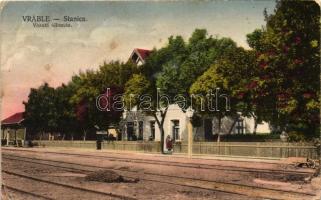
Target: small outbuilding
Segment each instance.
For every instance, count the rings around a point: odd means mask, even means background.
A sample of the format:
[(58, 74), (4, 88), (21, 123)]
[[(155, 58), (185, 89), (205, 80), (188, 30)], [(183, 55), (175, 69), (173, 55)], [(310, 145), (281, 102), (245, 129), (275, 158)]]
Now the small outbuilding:
[(26, 137), (26, 128), (23, 123), (24, 121), (23, 112), (18, 112), (6, 118), (1, 121), (1, 144), (4, 145), (23, 145)]

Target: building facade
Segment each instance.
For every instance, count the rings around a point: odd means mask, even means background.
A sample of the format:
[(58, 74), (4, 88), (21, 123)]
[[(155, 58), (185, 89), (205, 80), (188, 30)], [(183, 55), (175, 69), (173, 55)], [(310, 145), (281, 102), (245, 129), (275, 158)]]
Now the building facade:
[[(122, 140), (127, 140), (160, 141), (161, 133), (160, 128), (158, 125), (154, 116), (144, 114), (143, 112), (137, 111), (135, 108), (130, 111), (125, 111), (122, 126)], [(163, 125), (165, 138), (169, 135), (174, 141), (179, 142), (187, 141), (187, 124), (189, 120), (184, 111), (176, 104), (173, 104), (169, 106)], [(229, 117), (222, 118), (220, 135), (231, 134), (246, 134), (253, 133), (255, 126), (254, 118), (240, 117), (237, 120)], [(193, 137), (194, 141), (213, 141), (214, 135), (218, 133), (219, 124), (217, 118), (205, 118), (201, 118), (199, 127), (193, 127)], [(264, 122), (257, 125), (256, 131), (258, 134), (263, 133), (270, 133), (270, 128), (268, 123)]]
[[(154, 116), (147, 115), (133, 108), (131, 111), (125, 111), (121, 125), (122, 140), (133, 140), (156, 141), (160, 141), (161, 133), (160, 128), (158, 125)], [(187, 127), (188, 119), (185, 112), (176, 104), (169, 105), (163, 126), (165, 138), (169, 135), (174, 141), (179, 142), (187, 141)], [(229, 117), (224, 117), (221, 122), (221, 128), (220, 135), (229, 134), (245, 134), (252, 133), (255, 128), (255, 123), (254, 118), (240, 117), (237, 119), (233, 119)], [(213, 141), (214, 135), (218, 133), (218, 120), (215, 118), (206, 117), (201, 119), (200, 126), (193, 128), (193, 135), (194, 141)], [(129, 59), (138, 66), (139, 66), (145, 63), (145, 59), (149, 56), (152, 51), (144, 49), (135, 48), (129, 58)], [(271, 131), (268, 123), (263, 122), (263, 123), (257, 125), (256, 132), (259, 133), (270, 133)]]

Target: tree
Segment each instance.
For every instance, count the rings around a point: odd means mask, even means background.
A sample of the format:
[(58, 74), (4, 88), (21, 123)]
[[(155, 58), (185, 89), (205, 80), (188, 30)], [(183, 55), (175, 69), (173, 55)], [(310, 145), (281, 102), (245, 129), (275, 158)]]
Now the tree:
[(264, 113), (264, 119), (276, 127), (279, 127), (280, 131), (287, 129), (294, 125), (305, 129), (307, 136), (312, 136), (311, 133), (316, 133), (319, 125), (320, 81), (320, 54), (319, 50), (320, 28), (320, 8), (315, 2), (297, 1), (278, 1), (274, 13), (269, 15), (265, 10), (266, 27), (256, 30), (247, 36), (249, 45), (255, 50), (258, 71), (248, 80), (248, 90), (256, 90), (257, 94), (254, 99), (258, 100), (257, 105), (259, 104)]
[(58, 132), (63, 134), (63, 140), (66, 135), (72, 137), (73, 132), (77, 129), (77, 124), (75, 114), (72, 105), (68, 102), (72, 94), (72, 88), (69, 87), (63, 84), (57, 88), (51, 87), (46, 83), (36, 89), (32, 88), (28, 97), (28, 101), (24, 102), (25, 108), (25, 122), (28, 128), (29, 128), (33, 131), (40, 132), (42, 136), (44, 132)]
[(22, 102), (25, 106), (25, 112), (24, 114), (26, 126), (32, 130), (37, 132), (41, 132), (41, 136), (45, 132), (55, 131), (58, 127), (58, 111), (55, 105), (55, 90), (46, 83), (36, 89), (32, 88), (30, 91), (27, 102)]
[[(172, 101), (179, 96), (189, 97), (189, 89), (195, 80), (214, 63), (227, 52), (237, 47), (236, 46), (235, 42), (228, 38), (214, 38), (208, 35), (206, 29), (196, 29), (186, 44), (182, 36), (169, 37), (168, 41), (168, 45), (160, 49), (155, 49), (142, 67), (142, 74), (138, 76), (134, 76), (126, 85), (125, 90), (126, 97), (128, 100), (130, 94), (148, 94), (151, 96), (152, 104), (151, 102), (152, 111), (144, 111), (154, 116), (161, 133), (161, 139), (162, 149), (163, 151), (164, 139), (164, 134), (165, 136), (163, 125), (169, 104), (176, 103)], [(183, 111), (190, 105), (189, 98), (185, 99), (187, 104), (180, 105)], [(157, 103), (158, 99), (156, 95), (166, 95), (167, 98), (163, 98)], [(139, 105), (139, 101), (131, 103), (135, 105)], [(160, 106), (164, 106), (163, 109), (158, 109)]]
[(61, 85), (61, 86), (55, 89), (55, 106), (57, 110), (57, 122), (58, 126), (57, 127), (57, 131), (63, 134), (62, 140), (63, 138), (64, 140), (66, 136), (72, 139), (73, 141), (75, 131), (77, 131), (79, 126), (78, 125), (76, 118), (76, 114), (73, 106), (70, 102), (70, 99), (73, 94), (73, 89), (70, 87), (64, 84)]
[(226, 53), (217, 63), (219, 67), (216, 72), (220, 77), (224, 77), (226, 81), (231, 92), (230, 94), (233, 101), (231, 105), (235, 111), (234, 116), (235, 116), (234, 123), (238, 120), (240, 114), (241, 115), (247, 117), (252, 117), (254, 120), (255, 126), (254, 124), (253, 134), (256, 134), (256, 130), (258, 123), (262, 122), (264, 114), (264, 104), (259, 103), (266, 99), (259, 99), (257, 93), (257, 92), (253, 86), (256, 86), (256, 82), (251, 82), (250, 85), (248, 80), (258, 73), (259, 69), (257, 66), (256, 61), (255, 54), (253, 50), (245, 50), (244, 48), (238, 47)]
[[(205, 72), (210, 68), (210, 66), (216, 63), (221, 59), (228, 53), (235, 50), (237, 48), (235, 42), (228, 38), (213, 38), (212, 36), (208, 36), (206, 29), (196, 29), (190, 38), (188, 43), (180, 46), (185, 48), (187, 50), (181, 51), (185, 55), (180, 55), (174, 58), (162, 65), (162, 70), (157, 77), (156, 84), (157, 88), (160, 88), (161, 92), (167, 95), (173, 100), (177, 94), (183, 95), (187, 97), (193, 94), (201, 94), (199, 93), (190, 93), (190, 89), (193, 83)], [(189, 98), (187, 98), (186, 104), (184, 109), (187, 109), (191, 103)], [(207, 74), (212, 73), (211, 69)], [(201, 79), (203, 81), (207, 81), (202, 79)]]
[[(215, 63), (229, 52), (237, 48), (235, 42), (228, 38), (213, 38), (212, 36), (208, 36), (206, 29), (196, 29), (190, 38), (188, 43), (186, 44), (179, 37), (175, 44), (179, 43), (181, 45), (174, 45), (184, 49), (183, 50), (177, 51), (176, 56), (174, 56), (169, 60), (167, 62), (163, 63), (161, 69), (156, 78), (156, 84), (157, 88), (159, 88), (161, 92), (167, 95), (173, 100), (177, 94), (183, 95), (187, 97), (190, 95), (189, 90), (191, 86), (196, 80), (199, 76), (203, 74), (211, 65)], [(188, 98), (187, 104), (185, 108), (186, 109), (190, 103)]]
[(194, 94), (194, 102), (193, 107), (196, 111), (202, 115), (214, 116), (218, 121), (218, 130), (217, 135), (218, 135), (217, 139), (218, 143), (220, 140), (221, 130), (222, 118), (226, 116), (231, 116), (232, 113), (228, 107), (229, 103), (230, 103), (228, 99), (224, 97), (224, 101), (216, 101), (216, 98), (220, 98), (219, 93), (215, 91), (220, 90), (220, 93), (226, 95), (227, 98), (231, 93), (227, 80), (217, 72), (220, 67), (218, 64), (214, 64), (197, 79), (193, 84), (190, 89), (190, 94)]
[[(125, 63), (116, 62), (112, 61), (112, 62), (101, 65), (97, 71), (89, 70), (85, 72), (80, 72), (79, 75), (74, 76), (69, 84), (74, 90), (74, 95), (70, 98), (70, 102), (74, 105), (76, 112), (78, 121), (80, 122), (83, 132), (83, 138), (85, 139), (88, 132), (93, 132), (95, 126), (97, 126), (101, 129), (106, 129), (109, 125), (113, 124), (117, 124), (120, 120), (121, 112), (116, 112), (112, 110), (102, 110), (97, 108), (97, 98), (102, 95), (108, 96), (112, 99), (115, 95), (120, 94), (124, 91), (125, 84), (132, 74), (137, 72), (137, 68), (133, 64), (129, 62)], [(110, 89), (108, 94), (106, 94), (107, 87)], [(111, 104), (114, 102), (107, 102)], [(92, 134), (91, 137), (95, 137)]]

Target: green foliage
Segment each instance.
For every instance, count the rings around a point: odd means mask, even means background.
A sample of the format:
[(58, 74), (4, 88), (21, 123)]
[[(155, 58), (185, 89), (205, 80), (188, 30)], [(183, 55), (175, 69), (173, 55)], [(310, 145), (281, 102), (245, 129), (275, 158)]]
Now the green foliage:
[(28, 102), (24, 102), (25, 108), (25, 122), (27, 126), (36, 132), (61, 132), (70, 133), (70, 130), (75, 128), (75, 116), (72, 108), (69, 103), (69, 99), (72, 95), (72, 91), (67, 86), (63, 85), (56, 89), (51, 87), (46, 83), (36, 89), (31, 89), (30, 93), (28, 97)]
[(133, 64), (129, 62), (125, 63), (116, 62), (112, 61), (112, 62), (101, 65), (97, 71), (88, 70), (85, 72), (80, 72), (78, 76), (74, 76), (70, 84), (70, 86), (74, 88), (75, 93), (70, 100), (72, 104), (76, 107), (80, 104), (86, 104), (85, 116), (86, 120), (81, 123), (83, 129), (89, 129), (97, 125), (101, 128), (105, 129), (111, 124), (117, 123), (120, 119), (120, 115), (115, 113), (111, 114), (111, 112), (101, 111), (97, 109), (96, 104), (96, 99), (100, 94), (104, 94), (107, 88), (114, 88), (118, 91), (116, 93), (123, 91), (126, 83), (133, 74), (138, 72), (137, 67)]
[[(120, 118), (120, 113), (116, 112), (107, 112), (99, 111), (96, 106), (96, 99), (100, 94), (104, 94), (107, 88), (113, 88), (113, 95), (115, 95), (122, 92), (125, 84), (133, 74), (138, 72), (138, 68), (131, 63), (110, 62), (102, 64), (97, 71), (92, 70), (88, 70), (84, 72), (79, 72), (79, 75), (74, 75), (69, 83), (56, 88), (52, 88), (47, 84), (45, 84), (36, 89), (31, 89), (28, 100), (28, 102), (24, 102), (25, 106), (25, 115), (27, 126), (36, 131), (47, 132), (58, 132), (73, 136), (74, 132), (80, 134), (80, 129), (87, 133), (90, 130), (94, 130), (94, 126), (97, 125), (101, 128), (106, 129), (110, 124), (117, 123)], [(95, 133), (91, 131), (92, 135), (86, 135), (93, 138)]]
[[(158, 49), (154, 49), (150, 56), (147, 58), (146, 63), (141, 68), (142, 76), (134, 76), (126, 85), (125, 92), (128, 100), (128, 95), (131, 93), (139, 94), (148, 90), (147, 93), (153, 95), (152, 102), (153, 109), (157, 107), (157, 99), (155, 96), (158, 89), (159, 89), (160, 93), (167, 95), (172, 100), (177, 94), (189, 97), (189, 89), (196, 79), (201, 75), (220, 58), (224, 56), (228, 52), (236, 48), (235, 42), (228, 38), (214, 38), (208, 35), (206, 29), (196, 29), (186, 43), (181, 36), (172, 36), (168, 38), (168, 43), (165, 47)], [(149, 113), (155, 116), (155, 119), (161, 131), (161, 141), (164, 140), (163, 124), (167, 111), (167, 109), (162, 110), (156, 109)], [(156, 117), (156, 112), (160, 112), (159, 117)], [(187, 104), (191, 103), (188, 100)], [(139, 103), (137, 100), (135, 104)]]
[(291, 124), (305, 123), (310, 131), (306, 131), (306, 134), (314, 134), (319, 125), (320, 83), (319, 79), (320, 73), (320, 54), (319, 50), (320, 28), (320, 8), (315, 2), (297, 1), (278, 1), (273, 14), (269, 15), (265, 12), (266, 23), (266, 27), (256, 30), (252, 33), (247, 35), (248, 43), (254, 50), (256, 54), (256, 65), (257, 69), (249, 80), (249, 86), (254, 80), (257, 84), (247, 90), (250, 94), (254, 89), (257, 93), (255, 104), (263, 111), (264, 120), (269, 121), (272, 125), (281, 127), (283, 129)]
[[(142, 95), (147, 94), (151, 96), (152, 114), (161, 130), (161, 139), (164, 140), (163, 125), (167, 110), (157, 110), (157, 89), (172, 98), (178, 94), (184, 95), (195, 94), (204, 95), (195, 99), (196, 109), (200, 114), (217, 116), (219, 118), (226, 116), (236, 116), (240, 113), (245, 116), (253, 116), (257, 122), (264, 120), (268, 122), (274, 127), (279, 127), (283, 130), (296, 130), (305, 133), (306, 138), (313, 136), (317, 133), (319, 124), (320, 84), (319, 78), (320, 74), (320, 8), (315, 2), (291, 1), (278, 1), (275, 11), (270, 15), (265, 12), (266, 26), (247, 35), (247, 42), (252, 49), (248, 50), (238, 47), (234, 41), (229, 38), (210, 37), (205, 29), (196, 29), (188, 40), (184, 41), (182, 36), (169, 37), (167, 45), (159, 49), (154, 49), (143, 65), (138, 67), (130, 62), (125, 63), (115, 62), (105, 63), (96, 70), (88, 70), (73, 76), (69, 83), (57, 88), (53, 88), (46, 84), (30, 91), (28, 102), (24, 102), (26, 111), (25, 115), (27, 124), (38, 131), (50, 131), (69, 132), (76, 129), (91, 130), (95, 124), (104, 128), (113, 123), (117, 123), (120, 117), (119, 113), (106, 114), (97, 110), (95, 101), (97, 96), (106, 92), (106, 88), (114, 88), (113, 95), (125, 91), (125, 104), (133, 106), (137, 105), (141, 102), (137, 98), (129, 99), (130, 94)], [(222, 109), (226, 102), (220, 101), (219, 112), (202, 112), (200, 108), (203, 102), (205, 107), (210, 103), (204, 98), (210, 91), (215, 92), (216, 88), (220, 88), (220, 94), (229, 95), (231, 110), (227, 112)]]
[(157, 88), (160, 88), (161, 92), (165, 93), (171, 97), (173, 97), (178, 94), (187, 95), (190, 87), (196, 79), (220, 58), (230, 51), (236, 48), (235, 42), (228, 38), (214, 38), (208, 35), (206, 29), (196, 29), (190, 37), (187, 44), (181, 36), (174, 37), (172, 36), (169, 38), (168, 45), (158, 50), (154, 49), (152, 54), (147, 60), (146, 64), (143, 66), (146, 76), (150, 78)]
[(257, 135), (251, 134), (236, 134), (222, 135), (221, 137), (221, 141), (228, 142), (267, 142), (276, 141), (280, 141), (280, 135), (278, 134), (270, 134), (266, 133), (268, 134), (255, 134)]
[(170, 96), (171, 97), (173, 97), (178, 94), (182, 94), (182, 90), (179, 79), (177, 78), (179, 77), (178, 66), (177, 66), (175, 61), (171, 62), (169, 62), (163, 65), (163, 67), (162, 72), (159, 73), (156, 80), (156, 87), (160, 89), (161, 92), (166, 94)]
[(247, 42), (250, 47), (254, 49), (260, 50), (264, 49), (264, 46), (262, 46), (263, 44), (261, 42), (263, 35), (264, 30), (258, 29), (257, 29), (252, 32), (253, 33), (247, 34)]
[(132, 107), (140, 103), (140, 97), (144, 95), (152, 95), (152, 90), (151, 83), (144, 75), (140, 74), (134, 74), (131, 79), (129, 79), (127, 83), (125, 85), (125, 89), (124, 98), (127, 109), (134, 108)]
[(302, 142), (306, 141), (306, 137), (304, 133), (302, 132), (294, 131), (290, 131), (288, 134), (289, 138), (288, 136), (288, 141), (291, 142)]
[(201, 127), (203, 123), (203, 119), (202, 116), (198, 115), (199, 114), (194, 114), (191, 120), (193, 127)]

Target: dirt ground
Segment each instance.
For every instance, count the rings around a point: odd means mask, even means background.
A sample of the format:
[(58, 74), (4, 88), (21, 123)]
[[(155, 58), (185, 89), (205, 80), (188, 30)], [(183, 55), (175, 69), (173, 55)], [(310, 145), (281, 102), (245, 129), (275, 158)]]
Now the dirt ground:
[[(204, 189), (204, 187), (190, 187), (172, 183), (178, 180), (176, 176), (189, 178), (185, 184), (189, 184), (200, 179), (227, 183), (240, 184), (275, 189), (318, 194), (321, 186), (317, 180), (307, 181), (308, 175), (304, 174), (289, 174), (284, 172), (289, 170), (297, 172), (306, 172), (313, 173), (313, 170), (305, 168), (296, 168), (292, 165), (278, 160), (273, 161), (255, 160), (226, 160), (195, 158), (191, 159), (181, 156), (171, 156), (153, 155), (134, 153), (122, 153), (98, 151), (89, 151), (74, 149), (58, 149), (40, 148), (26, 149), (26, 151), (9, 151), (3, 148), (2, 151), (2, 170), (8, 170), (33, 176), (52, 181), (66, 183), (73, 185), (98, 191), (108, 192), (119, 195), (123, 195), (137, 199), (234, 199), (263, 199), (248, 194), (244, 195), (210, 189)], [(117, 198), (80, 191), (67, 189), (63, 187), (51, 186), (4, 173), (2, 173), (3, 183), (12, 186), (36, 193), (54, 199), (117, 199)], [(42, 165), (36, 163), (7, 159), (11, 156), (21, 156), (27, 158), (34, 158), (34, 162), (42, 162), (36, 159), (43, 159), (64, 162), (76, 163), (80, 165), (79, 167), (61, 164)], [(13, 199), (41, 199), (41, 197), (36, 198), (26, 194), (4, 188), (2, 195), (9, 196)], [(252, 172), (244, 170), (244, 168), (254, 170), (276, 170), (269, 173)], [(85, 155), (81, 156), (59, 154), (52, 154), (47, 152), (74, 153)], [(136, 163), (137, 159), (154, 161), (157, 163)], [(167, 162), (170, 163), (174, 162), (177, 166), (160, 164), (155, 161)], [(84, 167), (84, 165), (96, 166), (97, 168)], [(150, 174), (157, 174), (162, 176), (154, 177)], [(88, 157), (88, 155), (99, 156), (103, 157)], [(193, 164), (193, 168), (184, 166)], [(63, 166), (66, 168), (58, 168), (56, 165)], [(28, 150), (36, 150), (36, 152), (29, 152)], [(213, 166), (209, 169), (201, 167), (208, 167)], [(200, 169), (194, 166), (199, 165)], [(98, 169), (98, 167), (105, 170)]]

